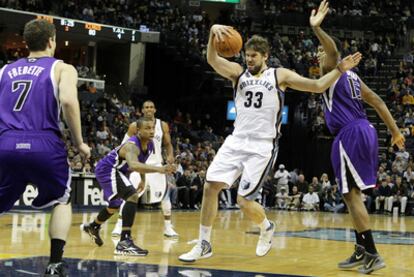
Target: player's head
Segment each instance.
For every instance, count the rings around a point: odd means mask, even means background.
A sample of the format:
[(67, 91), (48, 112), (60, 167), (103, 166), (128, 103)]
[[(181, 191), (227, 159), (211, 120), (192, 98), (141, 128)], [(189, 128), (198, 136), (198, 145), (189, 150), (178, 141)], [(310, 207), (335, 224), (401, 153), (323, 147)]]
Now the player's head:
[[(324, 49), (321, 44), (318, 47), (317, 57), (320, 67), (323, 68), (325, 64), (325, 62), (326, 54)], [(343, 51), (342, 43), (339, 39), (334, 36), (331, 36), (331, 37), (335, 44), (338, 52), (339, 52), (339, 56), (340, 58)]]
[(137, 126), (138, 134), (140, 138), (146, 140), (153, 139), (154, 137), (155, 129), (155, 125), (153, 119), (149, 117), (143, 116), (144, 117), (140, 117), (137, 121)]
[(155, 118), (154, 117), (154, 116), (156, 112), (155, 105), (153, 101), (149, 100), (148, 100), (144, 102), (142, 106), (142, 112), (145, 117)]
[(35, 19), (30, 21), (25, 25), (23, 35), (25, 41), (28, 48), (30, 52), (34, 52), (47, 51), (50, 56), (54, 56), (55, 51), (56, 47), (56, 30), (54, 25), (46, 20), (42, 19)]
[(264, 38), (258, 35), (253, 35), (245, 44), (244, 48), (245, 48), (246, 63), (249, 72), (254, 75), (260, 72), (265, 65), (269, 55), (270, 47), (268, 41)]

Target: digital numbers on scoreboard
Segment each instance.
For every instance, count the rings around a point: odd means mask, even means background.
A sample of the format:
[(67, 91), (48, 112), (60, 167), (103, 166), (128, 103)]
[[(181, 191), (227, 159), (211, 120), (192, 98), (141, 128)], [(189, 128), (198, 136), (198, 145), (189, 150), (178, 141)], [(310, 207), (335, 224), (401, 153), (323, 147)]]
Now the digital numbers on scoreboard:
[(88, 29), (88, 35), (92, 36), (96, 36), (98, 31), (99, 33), (102, 29), (102, 25), (101, 25), (94, 23), (87, 23), (89, 22), (85, 23), (84, 27), (87, 31)]
[(64, 27), (64, 29), (66, 32), (70, 31), (70, 29), (75, 27), (75, 21), (73, 20), (63, 18), (61, 19), (60, 20), (60, 25)]

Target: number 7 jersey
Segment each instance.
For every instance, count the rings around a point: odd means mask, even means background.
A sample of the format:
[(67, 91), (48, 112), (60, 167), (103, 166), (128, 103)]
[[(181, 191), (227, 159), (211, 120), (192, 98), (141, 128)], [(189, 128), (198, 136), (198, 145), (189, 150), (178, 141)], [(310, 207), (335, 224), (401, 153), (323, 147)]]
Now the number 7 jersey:
[(0, 134), (8, 130), (37, 131), (49, 130), (60, 134), (59, 126), (60, 106), (59, 101), (58, 88), (54, 76), (54, 66), (61, 61), (51, 57), (43, 57), (39, 58), (23, 58), (0, 69)]
[(234, 90), (234, 98), (236, 110), (236, 119), (234, 125), (233, 135), (241, 137), (252, 137), (262, 139), (273, 139), (277, 137), (280, 131), (281, 119), (284, 96), (284, 92), (279, 89), (276, 74), (277, 69), (273, 68), (267, 68), (259, 74), (254, 76), (247, 70), (241, 74), (236, 82)]

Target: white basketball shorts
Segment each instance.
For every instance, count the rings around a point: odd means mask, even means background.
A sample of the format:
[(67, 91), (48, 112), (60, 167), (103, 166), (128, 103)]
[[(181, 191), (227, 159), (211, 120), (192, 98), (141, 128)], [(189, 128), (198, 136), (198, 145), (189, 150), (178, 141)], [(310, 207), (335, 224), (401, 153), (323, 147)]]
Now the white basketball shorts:
[(223, 182), (229, 187), (241, 176), (238, 190), (238, 194), (249, 200), (254, 200), (257, 196), (264, 182), (265, 178), (273, 167), (277, 157), (278, 149), (277, 140), (267, 139), (261, 139), (245, 137), (238, 137), (231, 135), (226, 138), (224, 143), (219, 150), (207, 171), (206, 181), (211, 182)]

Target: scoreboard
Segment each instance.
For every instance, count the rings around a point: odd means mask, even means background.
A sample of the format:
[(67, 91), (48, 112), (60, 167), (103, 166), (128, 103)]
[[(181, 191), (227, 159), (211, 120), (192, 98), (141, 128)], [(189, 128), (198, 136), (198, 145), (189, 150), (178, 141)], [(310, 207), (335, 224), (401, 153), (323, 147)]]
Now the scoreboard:
[[(39, 18), (44, 19), (54, 24), (58, 33), (61, 32), (65, 32), (93, 37), (100, 39), (118, 40), (118, 41), (135, 43), (140, 41), (142, 31), (133, 29), (108, 25), (65, 18), (57, 16), (47, 15), (2, 8), (0, 8), (0, 26), (16, 25), (22, 29), (25, 23), (33, 19)], [(159, 32), (147, 32), (154, 34), (159, 36)]]

